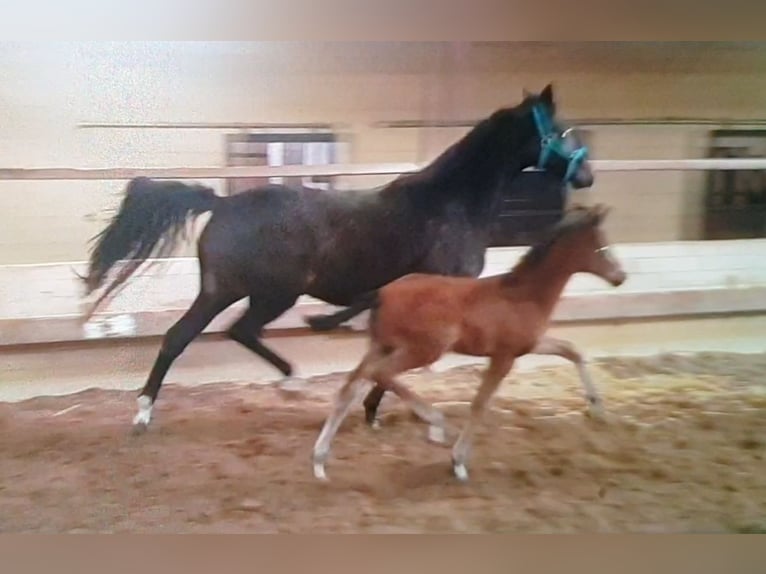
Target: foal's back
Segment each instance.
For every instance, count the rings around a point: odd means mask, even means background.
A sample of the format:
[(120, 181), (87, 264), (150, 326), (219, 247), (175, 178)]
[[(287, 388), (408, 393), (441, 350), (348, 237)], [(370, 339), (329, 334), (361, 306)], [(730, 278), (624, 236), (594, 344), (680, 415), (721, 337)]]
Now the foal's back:
[(530, 328), (513, 294), (502, 282), (502, 276), (488, 277), (480, 279), (419, 274), (411, 274), (394, 281), (380, 290), (379, 306), (376, 312), (373, 327), (373, 338), (379, 345), (395, 349), (405, 347), (412, 351), (420, 349), (418, 362), (434, 361), (443, 353), (450, 351), (479, 356), (490, 356), (501, 350), (505, 352), (517, 347), (522, 350), (534, 343), (527, 334)]

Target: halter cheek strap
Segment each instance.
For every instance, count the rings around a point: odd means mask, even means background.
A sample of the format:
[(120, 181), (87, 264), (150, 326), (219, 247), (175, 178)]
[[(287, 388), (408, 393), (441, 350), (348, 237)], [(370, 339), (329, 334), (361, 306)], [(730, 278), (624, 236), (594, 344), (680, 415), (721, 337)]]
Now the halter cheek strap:
[(587, 146), (582, 146), (568, 153), (563, 149), (562, 142), (562, 136), (556, 132), (555, 128), (551, 119), (543, 107), (539, 105), (534, 105), (533, 110), (535, 122), (540, 140), (540, 154), (538, 160), (537, 168), (542, 170), (548, 165), (551, 155), (555, 154), (567, 161), (567, 168), (563, 179), (566, 184), (571, 181), (588, 157), (588, 150)]
[(588, 147), (582, 146), (571, 153), (569, 157), (567, 170), (564, 179), (565, 183), (571, 181), (579, 170), (588, 157)]

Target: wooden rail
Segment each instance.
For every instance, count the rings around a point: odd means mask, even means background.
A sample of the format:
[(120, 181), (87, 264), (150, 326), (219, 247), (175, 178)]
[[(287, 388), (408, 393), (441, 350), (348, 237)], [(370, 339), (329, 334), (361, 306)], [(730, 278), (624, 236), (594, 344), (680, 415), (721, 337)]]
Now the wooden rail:
[[(271, 177), (361, 176), (366, 175), (397, 175), (418, 170), (420, 166), (413, 163), (390, 163), (386, 164), (338, 164), (318, 166), (299, 165), (293, 166), (258, 167), (167, 167), (145, 168), (0, 168), (0, 180), (18, 181), (27, 180), (126, 180), (141, 176), (160, 179), (225, 179)], [(641, 160), (595, 160), (590, 163), (596, 171), (606, 172), (653, 171), (755, 170), (766, 170), (766, 158), (725, 158), (721, 159)]]

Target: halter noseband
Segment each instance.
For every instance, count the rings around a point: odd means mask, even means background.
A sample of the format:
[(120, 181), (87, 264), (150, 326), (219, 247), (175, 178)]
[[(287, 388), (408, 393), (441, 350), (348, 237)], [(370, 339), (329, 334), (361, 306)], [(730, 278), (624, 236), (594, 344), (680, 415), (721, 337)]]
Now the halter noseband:
[(569, 130), (563, 134), (558, 134), (555, 129), (553, 123), (544, 108), (540, 104), (533, 106), (533, 113), (540, 140), (540, 152), (537, 169), (543, 170), (548, 163), (552, 153), (567, 161), (567, 169), (563, 179), (566, 184), (571, 181), (588, 156), (588, 146), (581, 146), (569, 153), (565, 152), (562, 142)]

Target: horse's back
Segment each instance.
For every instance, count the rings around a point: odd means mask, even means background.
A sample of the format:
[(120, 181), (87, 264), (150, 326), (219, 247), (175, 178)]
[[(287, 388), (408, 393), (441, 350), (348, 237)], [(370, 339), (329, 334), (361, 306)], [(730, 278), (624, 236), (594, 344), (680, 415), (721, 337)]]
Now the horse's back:
[(270, 185), (249, 190), (227, 198), (213, 214), (203, 232), (199, 244), (199, 256), (207, 264), (225, 268), (238, 275), (251, 275), (255, 273), (265, 273), (270, 276), (275, 275), (293, 274), (293, 270), (301, 268), (305, 271), (308, 259), (316, 247), (315, 228), (309, 218), (318, 216), (312, 198), (300, 190), (284, 186)]

